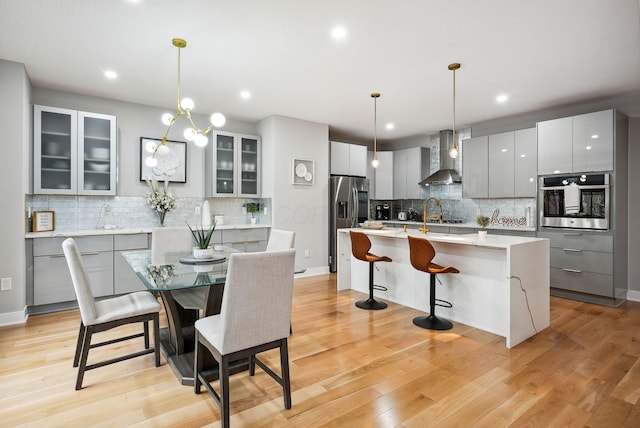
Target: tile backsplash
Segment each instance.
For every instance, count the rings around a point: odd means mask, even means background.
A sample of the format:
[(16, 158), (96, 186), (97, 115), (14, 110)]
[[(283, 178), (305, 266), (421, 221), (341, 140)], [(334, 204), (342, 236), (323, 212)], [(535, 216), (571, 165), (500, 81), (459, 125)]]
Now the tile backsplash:
[[(145, 197), (99, 196), (26, 195), (26, 207), (29, 212), (41, 210), (53, 210), (55, 214), (55, 230), (80, 230), (102, 228), (107, 224), (114, 225), (118, 228), (152, 227), (159, 226), (159, 220), (157, 214), (145, 203)], [(243, 207), (244, 203), (257, 199), (223, 198), (208, 198), (211, 215), (224, 215), (224, 224), (250, 224), (250, 214), (246, 213)], [(166, 214), (164, 226), (178, 226), (187, 223), (194, 225), (199, 223), (201, 216), (195, 214), (196, 207), (201, 207), (205, 199), (201, 198), (177, 198), (177, 208)], [(267, 216), (263, 210), (255, 215), (259, 224), (271, 224), (271, 199), (259, 199), (262, 205), (267, 207)]]

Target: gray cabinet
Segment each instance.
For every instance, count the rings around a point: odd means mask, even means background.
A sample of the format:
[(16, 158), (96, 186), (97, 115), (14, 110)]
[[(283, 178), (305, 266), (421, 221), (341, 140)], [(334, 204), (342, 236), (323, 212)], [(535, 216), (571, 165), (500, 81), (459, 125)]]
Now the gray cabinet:
[[(55, 238), (39, 238), (34, 240), (33, 251), (33, 266), (34, 270), (33, 277), (33, 289), (34, 305), (42, 305), (76, 300), (75, 294), (67, 264), (62, 249), (62, 242), (66, 239), (63, 237)], [(112, 235), (102, 236), (79, 237), (75, 239), (83, 258), (83, 262), (90, 280), (92, 291), (95, 297), (108, 296), (113, 294), (113, 239)]]
[(34, 194), (97, 195), (116, 195), (116, 116), (107, 115), (36, 105), (34, 105), (34, 135), (33, 160)]
[(226, 132), (213, 132), (212, 141), (206, 148), (205, 175), (205, 193), (207, 197), (260, 197), (260, 189), (261, 148), (260, 137)]
[(124, 259), (121, 252), (131, 250), (140, 250), (149, 249), (149, 234), (144, 233), (142, 234), (120, 235), (114, 235), (114, 250), (113, 254), (114, 264), (113, 275), (114, 279), (113, 288), (113, 294), (122, 294), (137, 291), (147, 290), (142, 281), (137, 276), (137, 275)]
[(395, 151), (393, 153), (393, 170), (394, 174), (393, 187), (393, 199), (418, 199), (422, 198), (422, 192), (419, 183), (429, 171), (430, 151), (428, 148), (418, 147)]
[(538, 140), (538, 173), (542, 175), (561, 173), (604, 171), (613, 171), (614, 141), (614, 109), (540, 122), (537, 124)]
[(378, 151), (377, 154), (379, 162), (379, 166), (374, 170), (375, 184), (375, 196), (370, 199), (385, 200), (389, 200), (394, 198), (394, 167), (393, 163), (394, 157), (394, 152), (390, 151)]
[(339, 142), (331, 141), (331, 159), (331, 174), (336, 175), (345, 175), (366, 177), (367, 173), (367, 150), (366, 146), (357, 145)]
[(488, 198), (488, 183), (489, 179), (488, 174), (488, 136), (482, 136), (464, 140), (462, 148), (463, 159), (462, 160), (462, 188), (463, 198)]
[(615, 305), (621, 301), (615, 290), (614, 283), (614, 236), (592, 232), (588, 232), (564, 230), (562, 231), (541, 231), (537, 233), (538, 237), (550, 239), (550, 284), (552, 288), (552, 294), (564, 297), (579, 296), (579, 299), (595, 303)]
[(488, 139), (488, 197), (495, 198), (513, 197), (514, 193), (514, 177), (515, 173), (514, 156), (514, 149), (515, 145), (514, 132), (508, 132), (499, 134), (490, 135)]
[(252, 228), (248, 229), (229, 229), (221, 230), (222, 234), (221, 236), (222, 244), (242, 251), (249, 252), (264, 251), (267, 245), (269, 232), (268, 228)]
[(514, 136), (514, 197), (536, 197), (537, 193), (537, 137), (536, 128), (529, 128), (515, 131)]

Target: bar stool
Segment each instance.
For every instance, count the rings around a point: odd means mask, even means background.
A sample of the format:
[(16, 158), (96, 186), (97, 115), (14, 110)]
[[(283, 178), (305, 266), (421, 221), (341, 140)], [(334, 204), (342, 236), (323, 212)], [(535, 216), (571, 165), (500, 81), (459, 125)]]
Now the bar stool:
[(367, 235), (361, 232), (350, 231), (350, 237), (352, 245), (352, 254), (358, 259), (369, 263), (369, 298), (365, 300), (356, 301), (355, 305), (360, 308), (370, 310), (379, 310), (387, 307), (386, 303), (376, 301), (373, 296), (373, 289), (384, 291), (388, 288), (374, 284), (374, 263), (379, 262), (390, 262), (393, 260), (386, 256), (377, 256), (368, 252), (372, 245)]
[(427, 240), (408, 236), (410, 251), (410, 259), (412, 266), (416, 269), (430, 274), (430, 314), (427, 316), (420, 316), (413, 319), (413, 323), (418, 326), (426, 329), (437, 330), (447, 330), (452, 328), (453, 324), (449, 321), (445, 319), (439, 318), (435, 315), (435, 305), (451, 308), (452, 304), (449, 302), (435, 298), (436, 274), (445, 273), (459, 273), (459, 270), (451, 266), (441, 266), (431, 262), (435, 256), (436, 252), (431, 243)]

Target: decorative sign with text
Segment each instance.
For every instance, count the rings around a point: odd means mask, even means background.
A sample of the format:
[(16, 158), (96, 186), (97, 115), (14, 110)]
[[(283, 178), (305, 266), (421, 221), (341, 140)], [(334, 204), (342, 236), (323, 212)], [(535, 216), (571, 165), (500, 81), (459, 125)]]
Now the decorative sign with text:
[(497, 208), (493, 213), (490, 220), (490, 224), (492, 225), (507, 226), (514, 227), (526, 226), (527, 222), (526, 221), (526, 217), (519, 217), (521, 218), (513, 217), (499, 217), (500, 212)]

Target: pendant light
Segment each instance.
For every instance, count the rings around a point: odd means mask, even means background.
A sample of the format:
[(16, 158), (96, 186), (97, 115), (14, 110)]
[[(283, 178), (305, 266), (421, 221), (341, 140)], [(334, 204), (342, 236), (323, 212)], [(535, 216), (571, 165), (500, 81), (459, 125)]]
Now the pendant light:
[(447, 68), (453, 72), (453, 138), (451, 147), (449, 152), (449, 156), (454, 159), (458, 157), (458, 149), (456, 141), (457, 141), (456, 130), (456, 93), (455, 74), (456, 70), (460, 69), (461, 65), (458, 63), (452, 63)]
[(380, 93), (371, 93), (371, 96), (374, 100), (374, 156), (372, 162), (372, 164), (373, 168), (377, 168), (379, 165), (379, 161), (377, 155), (377, 98), (381, 97), (380, 96)]
[(167, 144), (167, 138), (172, 127), (176, 120), (181, 116), (185, 116), (191, 126), (185, 129), (184, 134), (185, 139), (193, 142), (200, 147), (205, 147), (208, 143), (208, 139), (207, 135), (213, 127), (222, 127), (227, 119), (220, 113), (213, 113), (210, 118), (211, 126), (201, 129), (196, 126), (191, 116), (191, 111), (194, 107), (194, 103), (192, 99), (186, 97), (180, 100), (180, 83), (181, 65), (180, 56), (181, 50), (187, 46), (187, 42), (179, 38), (173, 38), (172, 43), (178, 50), (177, 87), (177, 100), (176, 111), (174, 114), (168, 113), (164, 113), (161, 118), (162, 123), (168, 126), (160, 143), (156, 144), (152, 143), (145, 147), (150, 154), (145, 161), (149, 167), (154, 167), (159, 163), (156, 158), (156, 154), (167, 155), (169, 151)]

